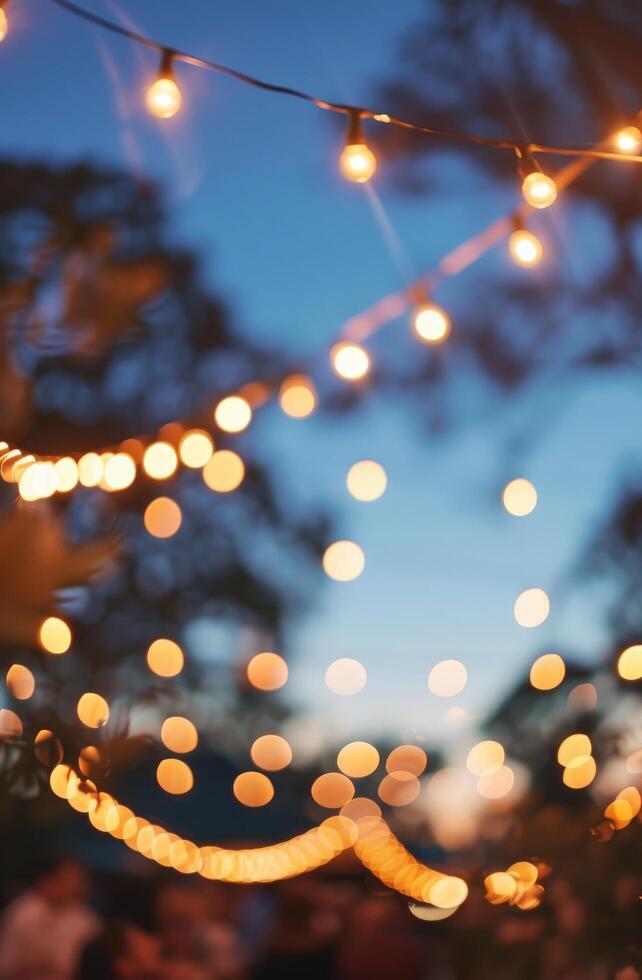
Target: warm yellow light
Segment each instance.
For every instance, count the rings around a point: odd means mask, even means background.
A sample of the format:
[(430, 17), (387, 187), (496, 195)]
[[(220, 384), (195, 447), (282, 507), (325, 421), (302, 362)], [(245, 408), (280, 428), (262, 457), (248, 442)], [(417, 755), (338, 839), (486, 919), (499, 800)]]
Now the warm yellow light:
[(501, 765), (499, 768), (491, 772), (486, 772), (481, 775), (477, 782), (477, 792), (486, 799), (494, 800), (502, 798), (509, 794), (513, 787), (515, 778), (513, 769), (506, 765)]
[(250, 684), (260, 690), (267, 691), (274, 691), (284, 686), (288, 677), (288, 666), (284, 659), (278, 654), (271, 652), (264, 652), (256, 655), (250, 660), (247, 666), (247, 676)]
[(240, 456), (231, 450), (217, 450), (202, 470), (203, 479), (206, 485), (215, 492), (226, 493), (235, 490), (243, 481), (245, 473), (245, 466)]
[(525, 229), (518, 229), (511, 234), (509, 240), (509, 249), (511, 256), (515, 262), (523, 266), (530, 267), (537, 265), (541, 260), (543, 252), (541, 243), (537, 236)]
[(366, 670), (360, 662), (351, 658), (340, 658), (331, 663), (325, 674), (325, 682), (328, 688), (334, 693), (341, 696), (348, 696), (356, 694), (365, 686), (367, 678)]
[(590, 756), (592, 751), (592, 747), (590, 739), (586, 734), (580, 733), (576, 733), (569, 736), (563, 740), (558, 749), (557, 760), (559, 764), (566, 767), (572, 765), (576, 759)]
[(348, 490), (352, 496), (361, 501), (368, 502), (376, 500), (384, 494), (387, 486), (387, 477), (386, 472), (382, 465), (372, 460), (362, 460), (352, 465), (348, 472), (346, 481)]
[(148, 475), (154, 479), (162, 480), (171, 477), (177, 468), (178, 462), (177, 454), (175, 449), (171, 444), (164, 441), (157, 441), (146, 448), (143, 458), (143, 468)]
[(490, 740), (478, 742), (469, 752), (467, 758), (466, 765), (469, 771), (474, 774), (480, 776), (495, 772), (503, 765), (505, 758), (505, 752), (503, 747), (500, 743)]
[(180, 795), (188, 792), (192, 789), (194, 782), (193, 773), (189, 766), (181, 760), (175, 759), (164, 759), (159, 764), (157, 768), (157, 781), (161, 788), (166, 792), (175, 795)]
[(78, 464), (79, 480), (80, 484), (86, 487), (96, 487), (100, 482), (103, 475), (103, 464), (99, 455), (93, 451), (82, 456)]
[(146, 107), (151, 114), (159, 118), (170, 118), (178, 112), (182, 104), (182, 97), (180, 89), (174, 79), (169, 77), (159, 77), (147, 90), (145, 96)]
[(164, 721), (161, 730), (161, 740), (169, 751), (181, 754), (193, 751), (198, 746), (198, 732), (195, 725), (188, 719), (181, 716), (171, 716)]
[(180, 441), (179, 448), (180, 459), (185, 466), (196, 469), (205, 466), (212, 456), (214, 449), (214, 444), (210, 434), (203, 430), (190, 430), (184, 434)]
[(613, 144), (616, 150), (625, 154), (637, 155), (642, 147), (642, 133), (638, 127), (634, 126), (627, 126), (617, 131), (613, 137)]
[(29, 669), (22, 665), (18, 664), (13, 664), (7, 672), (6, 677), (7, 688), (14, 697), (19, 700), (27, 700), (33, 695), (35, 688), (35, 679), (33, 674)]
[(379, 798), (389, 806), (397, 807), (406, 806), (415, 801), (419, 794), (421, 787), (419, 780), (414, 776), (404, 771), (388, 773), (381, 781), (378, 788)]
[(524, 478), (516, 478), (508, 483), (503, 490), (502, 499), (505, 508), (512, 516), (522, 517), (531, 513), (536, 506), (538, 497), (536, 489), (530, 481)]
[(285, 739), (278, 735), (268, 734), (258, 738), (253, 742), (250, 752), (252, 760), (259, 768), (271, 771), (278, 771), (287, 767), (292, 760), (292, 751), (290, 745)]
[(365, 143), (349, 143), (343, 150), (340, 156), (339, 165), (342, 175), (347, 179), (354, 182), (364, 183), (370, 180), (376, 171), (377, 163), (375, 155)]
[(23, 500), (32, 501), (49, 497), (53, 495), (57, 488), (56, 473), (52, 462), (33, 462), (23, 470), (18, 482), (18, 491)]
[(160, 638), (151, 643), (147, 652), (147, 663), (150, 670), (157, 675), (163, 677), (174, 677), (182, 671), (184, 663), (184, 655), (179, 645), (170, 639)]
[(533, 628), (542, 624), (548, 617), (550, 610), (550, 601), (546, 593), (541, 588), (531, 588), (521, 593), (517, 598), (514, 604), (514, 616), (517, 623), (526, 628)]
[(49, 768), (58, 765), (61, 761), (63, 757), (63, 749), (61, 744), (52, 731), (45, 729), (41, 729), (36, 735), (34, 739), (34, 753), (41, 763)]
[(587, 787), (594, 780), (596, 773), (596, 765), (595, 760), (591, 755), (577, 756), (564, 770), (563, 775), (563, 781), (566, 786), (572, 789), (582, 789)]
[(72, 641), (72, 636), (70, 628), (65, 621), (57, 617), (52, 616), (45, 619), (40, 627), (39, 634), (39, 641), (42, 647), (49, 653), (58, 655), (66, 653), (70, 646)]
[(325, 551), (322, 561), (324, 570), (329, 577), (340, 582), (349, 582), (359, 577), (365, 568), (365, 556), (360, 546), (351, 541), (343, 540), (332, 543)]
[(432, 304), (425, 304), (414, 310), (412, 321), (413, 328), (419, 339), (426, 343), (435, 344), (441, 343), (449, 335), (451, 327), (450, 319), (444, 310)]
[(370, 359), (368, 353), (361, 347), (355, 344), (341, 342), (333, 346), (330, 356), (332, 364), (336, 373), (346, 380), (357, 380), (363, 378), (368, 372), (370, 365)]
[(7, 15), (4, 9), (0, 8), (0, 43), (7, 37), (9, 26)]
[(102, 482), (106, 490), (113, 491), (117, 491), (125, 489), (130, 486), (134, 482), (136, 475), (136, 466), (132, 457), (128, 453), (118, 452), (106, 459), (104, 463), (104, 468)]
[(337, 758), (337, 766), (346, 776), (356, 778), (365, 777), (375, 771), (379, 764), (379, 752), (372, 744), (362, 741), (357, 741), (346, 744), (339, 752)]
[(623, 651), (618, 658), (617, 667), (618, 674), (623, 680), (630, 681), (636, 681), (642, 679), (642, 645), (632, 645)]
[(0, 739), (9, 739), (22, 737), (23, 732), (23, 727), (22, 722), (18, 715), (10, 709), (2, 708), (0, 711)]
[(146, 508), (144, 514), (144, 521), (145, 527), (149, 534), (158, 538), (168, 538), (177, 533), (181, 526), (182, 520), (182, 514), (181, 509), (175, 501), (167, 497), (160, 497), (151, 501)]
[(70, 457), (61, 457), (54, 465), (56, 484), (58, 492), (69, 492), (77, 485), (79, 478), (78, 466), (75, 460)]
[(467, 682), (467, 670), (462, 662), (452, 659), (447, 659), (436, 664), (430, 672), (428, 679), (428, 686), (430, 691), (438, 697), (452, 697), (460, 693), (464, 688)]
[(547, 208), (553, 204), (557, 196), (557, 190), (555, 182), (550, 176), (536, 170), (529, 174), (525, 177), (522, 186), (522, 193), (525, 200), (530, 206), (539, 209)]
[(77, 709), (77, 713), (80, 721), (88, 727), (95, 728), (101, 727), (107, 723), (109, 716), (109, 707), (107, 702), (101, 695), (91, 692), (87, 692), (81, 696), (78, 702)]
[(307, 417), (315, 410), (317, 402), (316, 392), (311, 380), (306, 375), (291, 375), (282, 382), (279, 393), (279, 402), (282, 409), (288, 416), (298, 419)]
[(233, 792), (238, 801), (248, 807), (260, 807), (269, 803), (274, 798), (274, 788), (268, 777), (261, 773), (249, 771), (240, 774), (235, 780), (233, 786)]
[(443, 875), (431, 886), (428, 897), (431, 903), (439, 908), (452, 908), (461, 905), (465, 900), (468, 894), (468, 888), (466, 884), (462, 879), (452, 876)]
[(216, 407), (214, 413), (214, 419), (217, 425), (224, 431), (231, 433), (237, 433), (242, 431), (247, 428), (252, 418), (252, 410), (248, 402), (243, 398), (239, 396), (228, 396), (220, 401)]
[(559, 686), (562, 682), (564, 678), (566, 669), (562, 657), (557, 654), (552, 653), (540, 656), (533, 664), (530, 671), (530, 681), (533, 687), (539, 690), (546, 691), (551, 690)]
[(355, 791), (353, 783), (345, 775), (335, 772), (330, 772), (319, 776), (311, 786), (311, 796), (318, 805), (328, 809), (338, 809), (346, 805), (354, 796)]
[(405, 773), (414, 776), (418, 776), (422, 774), (426, 767), (428, 761), (426, 753), (418, 746), (410, 744), (405, 744), (397, 747), (390, 752), (386, 761), (386, 768), (389, 773), (395, 773), (398, 778), (400, 773)]

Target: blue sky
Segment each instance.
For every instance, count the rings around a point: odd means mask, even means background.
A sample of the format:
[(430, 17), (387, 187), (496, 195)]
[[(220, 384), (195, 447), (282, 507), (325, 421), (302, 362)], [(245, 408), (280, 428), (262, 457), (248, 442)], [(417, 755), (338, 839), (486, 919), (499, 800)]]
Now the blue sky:
[[(640, 412), (640, 394), (625, 380), (581, 386), (560, 379), (439, 442), (427, 436), (409, 406), (388, 395), (339, 425), (323, 416), (298, 424), (269, 409), (258, 421), (255, 438), (297, 500), (335, 505), (341, 534), (359, 541), (367, 555), (367, 569), (359, 581), (346, 585), (327, 583), (310, 615), (292, 630), (290, 694), (301, 711), (318, 719), (321, 730), (336, 735), (392, 734), (401, 738), (446, 736), (456, 728), (444, 715), (456, 703), (479, 717), (541, 651), (569, 649), (588, 661), (599, 657), (605, 634), (594, 595), (569, 589), (568, 569), (614, 487), (615, 476), (637, 452), (637, 433), (621, 422)], [(227, 299), (241, 328), (257, 339), (306, 355), (329, 342), (347, 318), (403, 284), (362, 188), (343, 183), (335, 168), (342, 135), (333, 118), (297, 101), (267, 95), (219, 76), (178, 67), (185, 109), (167, 124), (148, 118), (140, 94), (156, 70), (154, 54), (92, 28), (41, 0), (22, 0), (10, 8), (12, 32), (0, 51), (0, 83), (3, 94), (1, 153), (70, 163), (80, 158), (126, 168), (159, 181), (168, 194), (174, 237), (202, 253), (205, 274)], [(333, 99), (373, 104), (377, 83), (394, 70), (397, 40), (421, 8), (419, 0), (374, 4), (368, 0), (327, 0), (322, 4), (280, 1), (211, 4), (190, 0), (172, 4), (131, 0), (123, 6), (132, 25), (158, 39), (214, 60)], [(462, 181), (459, 167), (430, 198), (404, 197), (383, 170), (375, 185), (414, 270), (419, 272), (515, 202), (516, 187), (488, 188), (472, 166)], [(562, 201), (555, 214), (555, 262), (572, 258), (579, 276), (589, 275), (599, 251), (576, 228)], [(357, 504), (345, 491), (345, 474), (353, 461), (368, 457), (380, 460), (389, 472), (389, 491), (379, 503)], [(360, 696), (341, 700), (323, 689), (327, 663), (340, 656), (355, 656), (368, 668), (369, 682)], [(426, 678), (434, 662), (449, 656), (463, 660), (469, 669), (469, 685), (461, 697), (441, 702), (427, 692)], [(520, 629), (512, 618), (512, 604), (520, 590), (541, 585), (551, 595), (552, 615), (538, 631)], [(519, 521), (504, 513), (498, 499), (504, 481), (525, 474), (536, 484), (541, 501), (533, 516)], [(545, 405), (548, 428), (531, 453), (507, 462), (504, 446), (519, 426), (535, 431)], [(443, 299), (452, 305), (455, 331), (458, 297), (492, 265), (484, 265), (447, 285)], [(117, 3), (85, 0), (88, 8), (117, 17)], [(413, 351), (405, 322), (388, 327)]]

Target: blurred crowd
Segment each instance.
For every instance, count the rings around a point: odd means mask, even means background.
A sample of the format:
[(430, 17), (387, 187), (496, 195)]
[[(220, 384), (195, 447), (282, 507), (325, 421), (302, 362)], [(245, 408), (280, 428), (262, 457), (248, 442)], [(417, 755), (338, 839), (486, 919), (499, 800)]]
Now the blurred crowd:
[(235, 886), (193, 877), (183, 878), (173, 872), (152, 879), (136, 874), (91, 878), (86, 868), (75, 860), (58, 858), (39, 868), (30, 885), (8, 887), (0, 923), (0, 979), (5, 980), (111, 980), (118, 977), (151, 980), (454, 980), (640, 980), (641, 901), (634, 874), (620, 873), (599, 903), (576, 893), (567, 879), (551, 875), (543, 905), (533, 912), (491, 907), (475, 888), (455, 916), (435, 923), (414, 918), (404, 897), (385, 891), (349, 867), (260, 887)]

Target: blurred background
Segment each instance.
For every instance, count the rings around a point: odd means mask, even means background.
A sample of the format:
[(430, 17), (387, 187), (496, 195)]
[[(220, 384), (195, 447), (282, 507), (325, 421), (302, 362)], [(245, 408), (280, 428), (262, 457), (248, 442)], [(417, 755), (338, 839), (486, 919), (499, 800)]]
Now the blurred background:
[[(366, 130), (379, 165), (372, 185), (348, 184), (336, 166), (345, 138), (343, 118), (178, 64), (183, 109), (171, 120), (152, 119), (143, 98), (159, 67), (155, 53), (93, 27), (49, 3), (14, 0), (0, 54), (4, 120), (0, 137), (0, 437), (36, 454), (81, 454), (151, 434), (177, 445), (186, 428), (211, 429), (216, 401), (256, 379), (310, 371), (319, 397), (314, 415), (294, 420), (269, 399), (241, 435), (214, 432), (216, 446), (240, 453), (247, 475), (234, 494), (214, 493), (197, 470), (183, 468), (164, 483), (143, 476), (119, 494), (84, 488), (34, 503), (18, 499), (11, 481), (0, 487), (0, 636), (3, 671), (24, 665), (37, 680), (30, 697), (15, 682), (3, 685), (1, 761), (5, 923), (25, 893), (79, 914), (61, 933), (79, 937), (63, 963), (0, 966), (0, 976), (72, 976), (79, 949), (95, 933), (85, 975), (101, 977), (97, 963), (133, 964), (131, 976), (434, 977), (628, 978), (639, 964), (639, 823), (622, 828), (603, 818), (604, 808), (642, 773), (640, 687), (615, 669), (621, 650), (639, 642), (642, 616), (642, 462), (638, 443), (642, 234), (639, 164), (599, 161), (527, 225), (542, 241), (543, 259), (534, 269), (515, 266), (504, 241), (434, 292), (452, 319), (452, 334), (441, 348), (419, 345), (404, 315), (368, 342), (373, 370), (356, 386), (331, 372), (326, 351), (348, 319), (435, 266), (444, 254), (520, 204), (514, 155), (374, 125)], [(204, 5), (86, 0), (85, 7), (172, 46), (272, 81), (439, 128), (560, 145), (593, 145), (636, 116), (640, 108), (642, 16), (635, 0), (365, 3)], [(453, 917), (433, 923), (411, 916), (407, 901), (369, 876), (349, 850), (313, 876), (244, 889), (155, 868), (49, 793), (50, 769), (92, 744), (97, 756), (85, 774), (136, 812), (200, 844), (264, 845), (300, 833), (329, 815), (309, 793), (317, 776), (337, 769), (337, 751), (355, 739), (376, 745), (382, 765), (358, 783), (358, 795), (376, 798), (387, 754), (398, 745), (418, 745), (428, 756), (416, 798), (406, 807), (378, 801), (395, 832), (418, 858), (467, 880), (470, 897)], [(184, 715), (198, 728), (191, 792), (171, 795), (156, 780), (162, 721)], [(249, 747), (264, 734), (279, 734), (292, 748), (292, 764), (270, 776), (276, 794), (265, 807), (245, 807), (232, 790), (237, 774), (254, 768)], [(546, 893), (535, 909), (495, 908), (484, 899), (483, 877), (522, 859), (537, 864)], [(514, 777), (501, 791), (482, 792), (466, 761), (475, 743), (499, 741)], [(578, 731), (590, 737), (596, 777), (578, 789), (564, 784), (556, 755), (561, 740)], [(350, 583), (325, 576), (321, 560), (328, 543), (357, 541), (367, 558), (364, 573)], [(353, 499), (345, 485), (349, 468), (363, 458), (378, 461), (387, 471), (387, 492), (369, 504)], [(247, 681), (247, 662), (266, 649), (288, 661), (288, 683), (268, 694)], [(327, 668), (340, 657), (359, 660), (368, 680), (353, 696), (338, 696), (325, 681)], [(173, 639), (185, 654), (181, 675), (163, 678), (149, 669), (146, 653), (157, 637)], [(465, 663), (468, 683), (454, 697), (442, 698), (427, 686), (431, 669), (448, 658)], [(548, 593), (551, 613), (536, 629), (523, 628), (512, 614), (516, 598), (531, 587)], [(536, 486), (538, 506), (522, 520), (502, 506), (503, 487), (520, 476)], [(179, 505), (180, 527), (166, 538), (150, 534), (147, 507), (161, 495)], [(37, 639), (44, 616), (68, 621), (74, 638), (66, 656), (52, 656)], [(84, 692), (98, 692), (109, 702), (109, 721), (94, 732), (78, 721), (76, 704)], [(564, 658), (564, 679), (542, 692), (528, 680), (533, 661), (552, 652)], [(34, 736), (45, 729), (55, 737), (34, 755)], [(566, 161), (542, 157), (550, 173)]]

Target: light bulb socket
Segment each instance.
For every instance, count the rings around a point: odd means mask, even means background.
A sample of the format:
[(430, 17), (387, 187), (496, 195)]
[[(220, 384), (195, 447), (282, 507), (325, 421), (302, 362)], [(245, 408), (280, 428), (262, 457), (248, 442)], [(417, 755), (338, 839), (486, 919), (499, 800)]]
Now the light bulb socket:
[(409, 305), (415, 308), (417, 308), (430, 305), (431, 299), (427, 287), (422, 284), (412, 284), (408, 289)]
[(518, 161), (518, 173), (522, 181), (533, 172), (541, 172), (541, 168), (538, 162), (532, 156), (527, 145), (515, 145), (515, 151)]
[(357, 109), (350, 109), (348, 112), (349, 119), (346, 143), (347, 146), (360, 144), (364, 144), (365, 141), (363, 132), (362, 115), (361, 111)]
[(172, 49), (166, 48), (162, 51), (158, 77), (161, 78), (166, 78), (174, 80), (174, 74), (173, 65), (175, 53)]
[(524, 222), (521, 214), (517, 213), (512, 215), (510, 219), (511, 231), (512, 233), (524, 231), (526, 230)]

